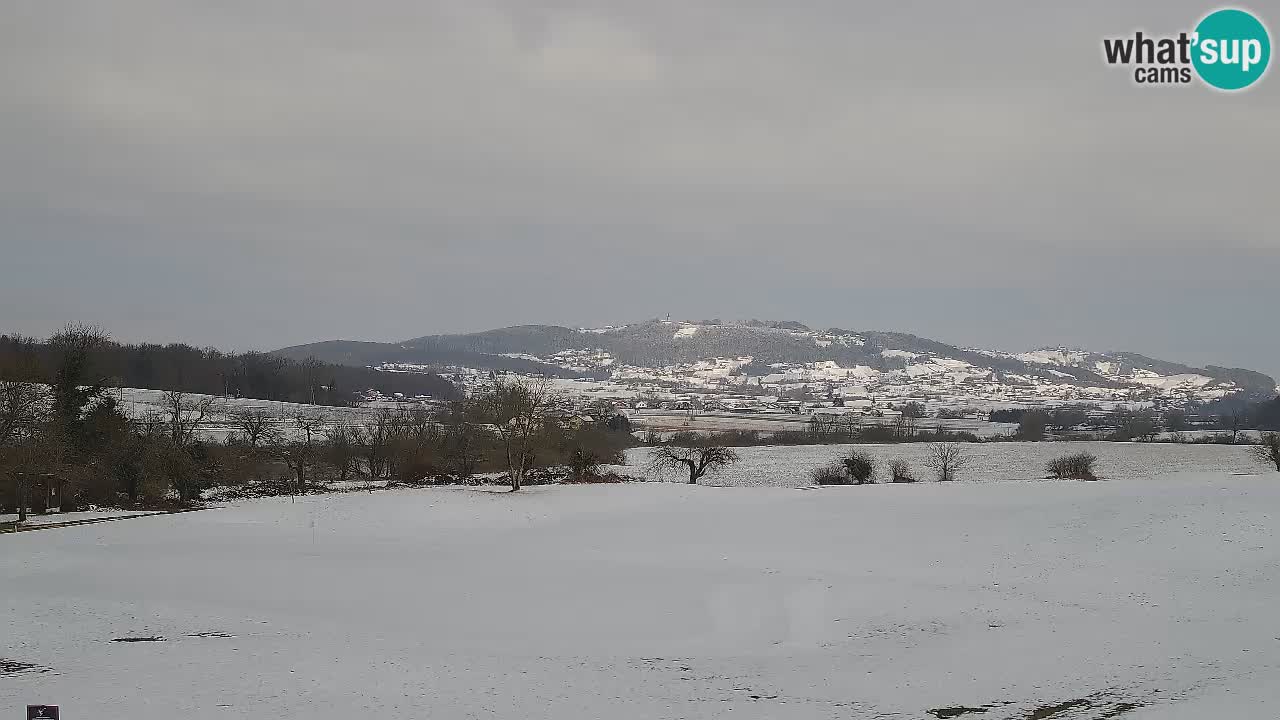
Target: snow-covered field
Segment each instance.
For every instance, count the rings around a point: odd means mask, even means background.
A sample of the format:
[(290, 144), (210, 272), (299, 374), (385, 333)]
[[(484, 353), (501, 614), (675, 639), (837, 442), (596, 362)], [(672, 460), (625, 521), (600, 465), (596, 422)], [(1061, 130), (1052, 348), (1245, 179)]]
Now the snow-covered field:
[[(184, 399), (192, 407), (203, 401), (213, 401), (198, 431), (199, 435), (208, 440), (220, 442), (241, 430), (235, 419), (236, 414), (260, 410), (270, 419), (269, 425), (277, 434), (286, 439), (298, 437), (300, 433), (294, 421), (299, 416), (318, 422), (317, 428), (322, 432), (331, 426), (359, 424), (371, 420), (384, 409), (409, 410), (418, 406), (411, 402), (381, 401), (357, 407), (325, 406), (246, 398), (229, 398), (188, 392)], [(164, 391), (138, 388), (114, 388), (108, 392), (116, 398), (125, 414), (138, 421), (150, 414), (165, 419), (171, 411), (166, 402)]]
[[(704, 432), (742, 430), (770, 433), (774, 432), (804, 430), (810, 427), (811, 414), (782, 413), (778, 412), (744, 413), (702, 412), (691, 420), (688, 414), (680, 411), (643, 409), (630, 411), (629, 418), (633, 427), (639, 431), (652, 429), (663, 432), (687, 431)], [(990, 437), (1015, 434), (1019, 426), (1015, 423), (990, 422), (971, 418), (953, 419), (928, 418), (917, 421), (918, 428), (931, 430), (939, 428), (955, 432), (970, 432), (980, 437)], [(878, 425), (891, 426), (894, 418), (861, 417), (860, 421), (864, 426)]]
[(0, 536), (0, 652), (0, 713), (18, 715), (26, 702), (60, 704), (66, 717), (139, 718), (684, 718), (927, 718), (929, 710), (964, 707), (986, 710), (981, 719), (1273, 718), (1280, 710), (1280, 545), (1274, 532), (1280, 509), (1280, 476), (1201, 472), (1102, 482), (992, 482), (801, 489), (696, 487), (679, 484), (535, 487), (514, 495), (483, 489), (441, 488), (249, 501), (207, 511)]
[[(1099, 476), (1110, 479), (1143, 479), (1181, 472), (1206, 472), (1222, 474), (1259, 472), (1259, 465), (1251, 458), (1249, 446), (1198, 444), (1091, 442), (1003, 442), (960, 445), (969, 461), (960, 473), (960, 480), (1000, 480), (1044, 478), (1046, 462), (1063, 455), (1089, 451), (1098, 458), (1096, 471)], [(767, 446), (737, 448), (739, 463), (708, 476), (703, 482), (711, 485), (800, 487), (810, 484), (809, 471), (827, 464), (854, 449), (864, 451), (877, 460), (881, 480), (889, 462), (896, 459), (906, 460), (921, 481), (930, 479), (930, 470), (924, 465), (929, 449), (925, 443), (890, 444)], [(680, 480), (676, 475), (661, 476), (648, 470), (651, 447), (637, 447), (628, 451), (627, 466), (619, 468), (620, 472), (653, 480)]]

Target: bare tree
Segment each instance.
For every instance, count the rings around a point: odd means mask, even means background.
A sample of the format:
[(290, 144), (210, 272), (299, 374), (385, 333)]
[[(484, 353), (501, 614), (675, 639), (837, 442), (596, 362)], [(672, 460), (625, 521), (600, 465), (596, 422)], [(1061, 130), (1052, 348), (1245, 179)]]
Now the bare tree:
[(489, 417), (497, 432), (504, 447), (512, 491), (519, 491), (526, 473), (532, 464), (535, 438), (558, 405), (550, 380), (545, 378), (498, 383), (485, 397)]
[(136, 425), (140, 434), (144, 437), (150, 440), (158, 438), (167, 433), (167, 422), (161, 413), (153, 409), (148, 409), (141, 418), (136, 420)]
[(917, 418), (914, 414), (903, 412), (894, 419), (892, 424), (894, 436), (899, 439), (908, 439), (912, 438), (916, 435), (917, 425)]
[(846, 412), (841, 417), (844, 426), (841, 433), (850, 438), (855, 438), (861, 433), (863, 420), (861, 412)]
[(963, 447), (958, 443), (930, 443), (927, 447), (925, 465), (934, 470), (940, 482), (952, 481), (956, 479), (957, 472), (969, 464), (971, 457), (965, 454)]
[(251, 448), (257, 448), (260, 444), (269, 443), (274, 439), (277, 434), (273, 424), (273, 418), (264, 408), (250, 408), (235, 413), (232, 417), (232, 421), (246, 444)]
[(325, 431), (323, 459), (334, 469), (339, 481), (346, 482), (350, 477), (358, 461), (358, 449), (353, 440), (351, 428), (345, 425), (336, 425)]
[(808, 428), (811, 438), (818, 441), (842, 435), (848, 426), (842, 421), (842, 415), (823, 413), (815, 413), (810, 416)]
[(308, 486), (308, 475), (316, 454), (316, 445), (315, 440), (325, 421), (324, 416), (310, 415), (300, 411), (293, 417), (297, 436), (285, 444), (282, 450), (282, 456), (286, 464), (295, 475), (298, 493), (305, 493)]
[(1280, 433), (1274, 432), (1266, 432), (1261, 435), (1259, 439), (1259, 444), (1253, 446), (1252, 451), (1255, 458), (1260, 462), (1264, 464), (1274, 464), (1279, 472), (1280, 470)]
[(305, 412), (299, 411), (293, 417), (294, 424), (298, 434), (304, 442), (309, 445), (314, 443), (315, 436), (319, 433), (328, 419), (324, 414), (309, 414)]
[(892, 483), (914, 483), (917, 481), (909, 466), (904, 460), (897, 459), (890, 462), (889, 468)]
[(738, 457), (735, 451), (728, 448), (717, 446), (695, 447), (683, 447), (667, 445), (655, 448), (650, 465), (653, 470), (660, 472), (671, 470), (687, 470), (689, 474), (689, 483), (694, 484), (707, 473), (729, 465), (737, 461)]
[(424, 407), (413, 407), (398, 414), (396, 424), (402, 437), (417, 446), (424, 446), (433, 444), (439, 439), (440, 427), (432, 418), (431, 414)]
[(370, 480), (382, 477), (388, 466), (390, 451), (395, 432), (395, 420), (391, 411), (383, 407), (370, 419), (365, 422), (362, 427), (353, 428), (353, 440), (362, 447)]
[(482, 440), (488, 435), (488, 431), (481, 427), (485, 419), (485, 410), (482, 405), (470, 399), (464, 399), (450, 403), (443, 414), (442, 421), (444, 427), (442, 441), (443, 452), (451, 472), (461, 481), (466, 482), (473, 476), (477, 467), (484, 460)]
[(239, 439), (246, 447), (243, 459), (247, 464), (243, 470), (251, 474), (260, 483), (263, 479), (267, 464), (267, 460), (272, 454), (270, 448), (280, 441), (280, 429), (276, 426), (274, 417), (264, 408), (247, 408), (231, 414), (231, 423), (238, 431)]
[(324, 366), (315, 356), (307, 356), (299, 365), (303, 372), (304, 380), (307, 386), (309, 404), (315, 405), (315, 394), (318, 384), (318, 372)]
[(393, 419), (388, 458), (388, 475), (394, 481), (417, 482), (438, 473), (437, 449), (440, 443), (440, 428), (425, 408), (414, 407), (410, 409), (403, 409), (396, 413)]
[(198, 397), (190, 396), (184, 392), (175, 390), (163, 393), (163, 405), (168, 414), (167, 421), (170, 439), (179, 447), (185, 447), (192, 442), (203, 423), (215, 400), (212, 396)]
[(1231, 444), (1237, 444), (1239, 433), (1243, 430), (1246, 418), (1244, 410), (1240, 408), (1236, 408), (1218, 418), (1220, 428), (1231, 432)]

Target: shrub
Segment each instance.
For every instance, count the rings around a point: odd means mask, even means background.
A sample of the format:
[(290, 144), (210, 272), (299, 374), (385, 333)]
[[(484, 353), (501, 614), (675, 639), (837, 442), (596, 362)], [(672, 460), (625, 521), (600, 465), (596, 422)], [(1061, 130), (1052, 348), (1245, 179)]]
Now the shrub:
[(1052, 460), (1046, 465), (1046, 471), (1051, 477), (1062, 479), (1096, 480), (1098, 479), (1094, 473), (1094, 466), (1097, 460), (1096, 456), (1087, 452), (1080, 452), (1059, 457)]
[(829, 464), (815, 469), (810, 472), (810, 476), (815, 485), (847, 485), (852, 483), (842, 464), (838, 462), (834, 462)]
[(587, 482), (591, 478), (599, 475), (600, 468), (603, 463), (598, 455), (590, 450), (582, 448), (575, 448), (568, 452), (567, 463), (569, 474), (568, 482), (579, 483)]
[(904, 460), (893, 460), (889, 465), (889, 470), (891, 477), (891, 482), (896, 483), (913, 483), (917, 481), (908, 465)]
[(852, 484), (874, 484), (875, 460), (869, 455), (860, 451), (853, 451), (840, 461)]
[(611, 484), (631, 482), (635, 480), (632, 477), (620, 475), (611, 471), (584, 476), (580, 479), (574, 479), (572, 475), (565, 478), (562, 482), (568, 484)]

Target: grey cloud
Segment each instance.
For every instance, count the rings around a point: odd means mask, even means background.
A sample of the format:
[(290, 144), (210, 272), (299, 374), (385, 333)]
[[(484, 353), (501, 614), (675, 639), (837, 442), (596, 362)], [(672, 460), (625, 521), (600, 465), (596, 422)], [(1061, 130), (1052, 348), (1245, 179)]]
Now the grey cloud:
[(40, 334), (73, 317), (101, 322), (123, 338), (180, 339), (238, 347), (269, 347), (326, 337), (386, 339), (523, 322), (594, 324), (671, 313), (693, 317), (789, 316), (828, 326), (901, 328), (953, 341), (1013, 348), (1060, 341), (1280, 372), (1280, 341), (1256, 337), (1279, 296), (1272, 281), (1280, 262), (1274, 187), (1280, 107), (1274, 76), (1246, 94), (1226, 96), (1200, 88), (1138, 88), (1100, 60), (1100, 38), (1132, 31), (1177, 32), (1208, 9), (1193, 3), (812, 3), (716, 2), (49, 3), (13, 0), (0, 27), (0, 252), (0, 299), (5, 327)]

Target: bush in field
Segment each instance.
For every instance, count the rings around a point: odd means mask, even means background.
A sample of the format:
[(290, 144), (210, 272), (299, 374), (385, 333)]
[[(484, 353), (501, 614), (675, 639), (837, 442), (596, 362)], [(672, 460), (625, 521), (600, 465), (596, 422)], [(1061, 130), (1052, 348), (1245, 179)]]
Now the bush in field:
[(583, 483), (600, 474), (600, 469), (603, 463), (601, 457), (592, 450), (581, 447), (573, 447), (566, 452), (566, 467), (568, 471), (568, 477), (567, 481), (575, 483)]
[(814, 484), (821, 485), (846, 485), (851, 484), (850, 479), (841, 463), (837, 462), (833, 462), (829, 464), (815, 469), (810, 472), (810, 477)]
[(900, 460), (893, 460), (889, 465), (889, 471), (892, 483), (912, 483), (917, 482), (908, 464), (904, 461)]
[(873, 458), (867, 454), (859, 451), (853, 451), (849, 455), (829, 464), (815, 469), (810, 472), (810, 477), (815, 484), (822, 485), (854, 485), (871, 484), (875, 482), (874, 476), (875, 462)]
[(1080, 452), (1059, 457), (1052, 460), (1046, 465), (1046, 471), (1051, 477), (1061, 479), (1095, 480), (1099, 479), (1094, 473), (1094, 466), (1097, 460), (1096, 456), (1087, 452)]
[(860, 451), (854, 451), (840, 461), (852, 484), (869, 484), (874, 483), (875, 461), (870, 455)]

